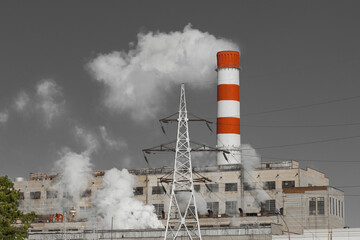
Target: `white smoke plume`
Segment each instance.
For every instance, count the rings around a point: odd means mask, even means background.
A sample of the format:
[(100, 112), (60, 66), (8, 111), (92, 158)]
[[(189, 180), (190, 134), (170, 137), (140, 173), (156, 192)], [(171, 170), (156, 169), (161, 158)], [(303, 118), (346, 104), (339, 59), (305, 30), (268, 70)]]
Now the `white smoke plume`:
[[(136, 199), (133, 194), (133, 189), (136, 177), (132, 175), (125, 169), (121, 171), (115, 168), (106, 172), (103, 179), (103, 189), (95, 191), (92, 197), (93, 207), (88, 212), (80, 211), (78, 217), (85, 217), (90, 219), (89, 224), (95, 224), (94, 216), (99, 216), (101, 219), (102, 228), (110, 228), (111, 220), (114, 219), (114, 228), (119, 229), (133, 229), (156, 228), (162, 228), (163, 226), (154, 212), (154, 206), (150, 205), (144, 205), (141, 201)], [(94, 134), (80, 127), (76, 127), (74, 131), (78, 140), (82, 142), (86, 149), (79, 154), (66, 149), (63, 152), (62, 156), (55, 164), (56, 170), (62, 173), (56, 184), (52, 188), (61, 193), (65, 192), (68, 197), (63, 199), (60, 206), (57, 207), (56, 211), (67, 211), (71, 208), (76, 208), (81, 200), (81, 196), (89, 187), (89, 181), (92, 169), (91, 156), (99, 147), (99, 142)]]
[(55, 170), (61, 172), (60, 178), (53, 187), (53, 189), (65, 194), (66, 196), (61, 203), (60, 210), (68, 209), (76, 206), (79, 201), (82, 194), (88, 187), (88, 180), (91, 176), (92, 166), (90, 156), (97, 148), (98, 142), (94, 135), (80, 127), (75, 127), (75, 134), (76, 138), (80, 140), (85, 147), (85, 150), (79, 154), (71, 151), (67, 148), (63, 149), (61, 157), (55, 164)]
[(8, 111), (4, 110), (6, 111), (0, 112), (0, 124), (3, 124), (7, 122), (9, 117)]
[(26, 108), (30, 101), (30, 97), (29, 96), (26, 92), (22, 91), (16, 96), (14, 104), (15, 110), (19, 111), (23, 111)]
[(101, 54), (88, 63), (87, 67), (94, 78), (105, 85), (106, 91), (105, 104), (108, 108), (116, 111), (129, 113), (132, 118), (136, 121), (141, 121), (146, 119), (155, 117), (159, 111), (165, 107), (166, 92), (169, 92), (172, 86), (182, 83), (189, 83), (194, 87), (205, 88), (210, 85), (212, 79), (215, 79), (214, 70), (216, 67), (216, 52), (223, 50), (238, 50), (238, 46), (229, 40), (216, 37), (207, 32), (203, 32), (193, 28), (189, 23), (182, 31), (178, 31), (166, 33), (162, 32), (157, 32), (139, 33), (137, 37), (137, 44), (132, 48), (127, 51), (116, 51), (106, 54)]
[(131, 175), (126, 169), (120, 170), (114, 168), (108, 171), (107, 171), (103, 179), (103, 189), (97, 191), (93, 198), (93, 203), (99, 215), (103, 217), (102, 223), (104, 228), (110, 229), (112, 218), (115, 229), (135, 229), (158, 228), (162, 228), (164, 227), (154, 212), (154, 206), (150, 205), (146, 205), (141, 201), (135, 198), (133, 192), (133, 188), (135, 181), (135, 176)]
[(88, 156), (89, 156), (98, 149), (99, 143), (95, 135), (92, 133), (82, 128), (77, 126), (76, 128), (75, 126), (75, 134), (77, 138), (78, 139), (79, 139), (86, 149), (82, 154)]
[(75, 207), (77, 202), (79, 202), (81, 194), (88, 188), (88, 179), (91, 175), (91, 166), (90, 159), (88, 155), (84, 153), (79, 154), (66, 150), (60, 160), (56, 162), (56, 169), (62, 172), (60, 181), (54, 188), (66, 194), (69, 198), (72, 206), (65, 206), (69, 204), (65, 204), (64, 208)]
[(243, 144), (242, 147), (242, 162), (244, 169), (244, 181), (250, 185), (256, 191), (252, 191), (257, 195), (253, 196), (258, 202), (263, 202), (269, 199), (269, 197), (265, 190), (263, 188), (262, 183), (258, 181), (256, 176), (254, 176), (254, 170), (259, 167), (261, 166), (261, 159), (254, 148), (252, 148), (252, 146), (248, 144)]
[[(204, 215), (208, 213), (207, 209), (207, 205), (205, 200), (199, 193), (195, 192), (195, 200), (198, 212), (200, 213), (198, 214)], [(189, 202), (190, 198), (190, 193), (186, 192), (182, 192), (175, 195), (177, 195), (176, 197), (181, 211), (185, 211), (186, 207)], [(190, 202), (193, 203), (193, 202), (194, 201)]]
[(115, 139), (109, 136), (108, 132), (105, 126), (100, 126), (99, 128), (101, 136), (103, 140), (108, 148), (117, 150), (128, 147), (127, 146), (127, 144), (125, 140), (121, 139)]
[(45, 122), (47, 127), (49, 127), (54, 119), (55, 118), (62, 114), (64, 105), (63, 95), (60, 86), (57, 85), (56, 82), (50, 79), (47, 79), (42, 81), (37, 85), (36, 90), (36, 94), (38, 99), (37, 108), (41, 110), (44, 116)]
[(15, 98), (12, 107), (15, 110), (20, 113), (30, 113), (42, 116), (44, 122), (46, 127), (50, 128), (55, 120), (61, 116), (62, 116), (65, 111), (65, 101), (63, 96), (62, 89), (54, 80), (50, 79), (46, 79), (39, 81), (36, 85), (36, 90), (34, 93), (30, 92), (30, 94), (24, 91), (20, 91)]

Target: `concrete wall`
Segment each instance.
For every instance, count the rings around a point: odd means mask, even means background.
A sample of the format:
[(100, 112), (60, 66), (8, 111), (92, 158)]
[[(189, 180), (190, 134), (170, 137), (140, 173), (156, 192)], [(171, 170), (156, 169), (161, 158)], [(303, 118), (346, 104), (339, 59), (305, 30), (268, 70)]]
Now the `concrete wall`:
[[(329, 204), (330, 198), (344, 202), (344, 193), (332, 188), (318, 192), (311, 191), (298, 194), (283, 194), (282, 181), (295, 181), (296, 187), (320, 186), (328, 186), (329, 181), (322, 173), (312, 169), (300, 169), (298, 163), (294, 161), (284, 163), (268, 164), (263, 163), (261, 168), (244, 174), (240, 165), (202, 167), (195, 170), (202, 175), (211, 180), (208, 184), (218, 184), (218, 192), (210, 192), (203, 183), (194, 183), (201, 186), (197, 197), (205, 202), (219, 202), (219, 214), (210, 218), (206, 216), (206, 206), (200, 221), (202, 226), (240, 226), (240, 224), (265, 223), (271, 222), (283, 224), (279, 216), (261, 216), (260, 202), (256, 196), (261, 193), (267, 199), (276, 200), (276, 209), (284, 209), (284, 217), (293, 232), (302, 233), (303, 229), (312, 228), (344, 227), (344, 215), (330, 214)], [(56, 178), (51, 180), (49, 178), (36, 181), (15, 182), (14, 187), (24, 193), (25, 200), (20, 201), (22, 211), (34, 211), (38, 214), (53, 214), (62, 212), (61, 205), (67, 200), (63, 198), (63, 193), (59, 191), (57, 199), (47, 199), (46, 190), (52, 190), (52, 186), (56, 183)], [(152, 186), (162, 186), (159, 182), (159, 178), (170, 172), (172, 169), (142, 169), (140, 170), (130, 170), (136, 177), (136, 183), (134, 187), (143, 187), (143, 194), (134, 196), (146, 204), (164, 204), (164, 212), (168, 211), (169, 198), (168, 194), (152, 194)], [(309, 200), (311, 196), (325, 196), (325, 216), (309, 216)], [(237, 208), (243, 208), (244, 217), (240, 218), (240, 211), (233, 215), (225, 214), (225, 207), (226, 201), (237, 201)], [(94, 177), (88, 180), (88, 188), (94, 193), (97, 189), (102, 188), (102, 176)], [(75, 206), (78, 210), (80, 218), (82, 209), (86, 207), (91, 207), (91, 197), (83, 198)], [(263, 191), (263, 184), (267, 181), (275, 181), (276, 189)], [(255, 190), (244, 190), (242, 184), (243, 177), (245, 182), (253, 182)], [(225, 191), (225, 183), (237, 183), (237, 191)], [(30, 192), (41, 191), (41, 200), (30, 199)], [(162, 183), (168, 193), (170, 193), (170, 185)], [(247, 213), (259, 214), (259, 216), (246, 217)], [(165, 219), (161, 219), (165, 225)]]

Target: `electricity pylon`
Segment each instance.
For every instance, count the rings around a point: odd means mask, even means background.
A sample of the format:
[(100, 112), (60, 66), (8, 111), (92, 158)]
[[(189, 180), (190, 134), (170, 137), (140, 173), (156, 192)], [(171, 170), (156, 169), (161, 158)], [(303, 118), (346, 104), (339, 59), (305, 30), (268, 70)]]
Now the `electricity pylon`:
[(180, 104), (179, 108), (177, 136), (175, 152), (175, 158), (170, 200), (164, 240), (181, 238), (185, 234), (190, 239), (202, 239), (201, 236), (200, 227), (196, 203), (193, 182), (193, 178), (191, 158), (191, 152), (189, 135), (188, 122), (185, 93), (185, 87), (183, 83), (181, 87)]

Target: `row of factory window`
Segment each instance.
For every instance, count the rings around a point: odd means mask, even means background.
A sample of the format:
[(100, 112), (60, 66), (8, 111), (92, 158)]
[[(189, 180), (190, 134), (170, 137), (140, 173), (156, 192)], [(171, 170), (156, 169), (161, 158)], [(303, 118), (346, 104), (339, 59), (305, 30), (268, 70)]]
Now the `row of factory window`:
[[(234, 192), (238, 191), (238, 183), (225, 183), (225, 192)], [(205, 184), (206, 192), (219, 192), (219, 184)], [(152, 186), (152, 195), (159, 194), (164, 194), (166, 191), (163, 186)], [(276, 189), (275, 181), (268, 181), (263, 183), (263, 188), (267, 190)], [(46, 199), (58, 198), (58, 191), (46, 191)], [(284, 188), (295, 187), (295, 181), (282, 181), (282, 187)], [(30, 199), (41, 199), (41, 191), (36, 191), (34, 192), (30, 192)], [(143, 187), (135, 187), (134, 190), (134, 195), (144, 195)], [(244, 190), (246, 191), (255, 189), (254, 185), (244, 182)], [(80, 194), (82, 198), (91, 196), (91, 190), (89, 189)], [(201, 185), (194, 185), (194, 190), (199, 193), (201, 189)], [(71, 198), (71, 196), (66, 192), (63, 193), (63, 198)], [(24, 192), (20, 192), (20, 198), (21, 200), (25, 199)]]
[[(238, 184), (236, 183), (225, 183), (225, 192), (229, 192), (231, 191), (235, 192), (238, 191)], [(219, 192), (219, 184), (206, 184), (204, 185), (205, 187), (207, 192)], [(263, 187), (265, 190), (269, 190), (276, 189), (276, 186), (275, 181), (266, 181), (268, 182), (263, 182)], [(161, 186), (153, 186), (152, 189), (152, 194), (164, 194), (166, 191), (165, 187)], [(295, 181), (282, 181), (282, 188), (288, 188), (295, 187)], [(142, 195), (144, 194), (143, 189), (145, 188), (141, 187), (138, 187), (134, 188), (134, 195)], [(255, 189), (255, 186), (252, 184), (244, 182), (244, 190), (246, 191)], [(201, 185), (194, 185), (194, 189), (197, 193), (201, 191)]]
[[(324, 197), (311, 197), (309, 200), (309, 215), (325, 215), (325, 204)], [(330, 215), (338, 216), (339, 217), (343, 218), (344, 216), (344, 206), (343, 202), (337, 199), (330, 197), (329, 200), (329, 209)]]
[[(56, 191), (46, 191), (46, 197), (47, 199), (51, 199), (58, 198), (58, 192)], [(41, 191), (36, 191), (34, 192), (30, 192), (30, 199), (41, 199)], [(91, 190), (89, 189), (87, 190), (86, 190), (81, 194), (81, 198), (90, 197), (91, 195)], [(63, 192), (63, 198), (72, 198), (72, 196), (67, 192)], [(20, 200), (24, 200), (25, 198), (24, 192), (20, 192), (19, 198)]]
[(344, 218), (344, 206), (343, 201), (341, 201), (337, 199), (330, 197), (329, 200), (329, 205), (330, 215), (338, 216), (339, 217)]
[[(225, 204), (225, 214), (230, 215), (243, 215), (242, 209), (237, 207), (237, 201), (226, 201)], [(274, 200), (266, 200), (262, 205), (262, 212), (265, 214), (275, 214), (276, 212), (276, 201)], [(208, 216), (214, 215), (218, 215), (219, 213), (219, 202), (207, 202)], [(164, 204), (152, 204), (155, 208), (155, 212), (159, 218), (165, 218), (165, 215)], [(245, 216), (256, 216), (258, 215), (253, 213), (249, 213)], [(280, 214), (282, 214), (282, 210), (281, 208)]]

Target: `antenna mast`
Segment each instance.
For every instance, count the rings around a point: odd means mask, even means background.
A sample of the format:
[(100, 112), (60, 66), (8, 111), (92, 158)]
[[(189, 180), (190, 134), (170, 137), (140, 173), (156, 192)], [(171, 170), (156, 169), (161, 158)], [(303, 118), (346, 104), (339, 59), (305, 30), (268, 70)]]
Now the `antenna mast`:
[[(181, 84), (181, 90), (178, 122), (177, 137), (175, 153), (175, 158), (173, 176), (173, 181), (171, 189), (171, 193), (167, 221), (164, 240), (171, 239), (175, 239), (184, 235), (189, 237), (189, 239), (202, 239), (201, 236), (200, 227), (195, 197), (195, 193), (193, 185), (193, 178), (191, 158), (191, 152), (188, 125), (188, 121), (185, 94), (185, 88), (184, 84)], [(180, 196), (182, 200), (186, 198), (186, 205), (181, 204), (181, 207), (178, 200)]]

